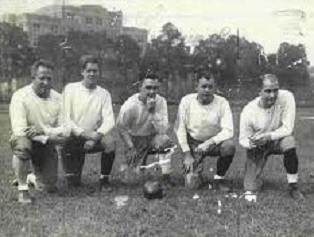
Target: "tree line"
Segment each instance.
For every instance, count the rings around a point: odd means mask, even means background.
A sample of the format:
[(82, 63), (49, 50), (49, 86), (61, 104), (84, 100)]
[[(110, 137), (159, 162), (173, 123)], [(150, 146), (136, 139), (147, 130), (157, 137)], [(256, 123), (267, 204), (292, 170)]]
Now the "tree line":
[(192, 47), (186, 42), (187, 40), (174, 24), (168, 23), (163, 26), (159, 35), (148, 44), (144, 55), (141, 55), (141, 50), (135, 41), (127, 35), (121, 35), (115, 38), (108, 37), (105, 32), (70, 32), (66, 35), (43, 35), (38, 38), (38, 47), (34, 48), (29, 46), (27, 34), (21, 28), (5, 23), (0, 23), (0, 82), (10, 82), (14, 77), (18, 82), (22, 78), (29, 78), (29, 67), (38, 58), (44, 58), (50, 60), (57, 66), (57, 86), (60, 90), (65, 83), (80, 80), (80, 70), (78, 62), (81, 55), (88, 54), (95, 54), (102, 60), (102, 82), (113, 94), (114, 100), (121, 102), (131, 93), (136, 90), (135, 84), (138, 79), (150, 70), (157, 72), (162, 79), (163, 93), (171, 101), (177, 102), (184, 94), (193, 91), (195, 74), (200, 70), (207, 70), (212, 72), (217, 80), (219, 93), (234, 100), (248, 100), (257, 94), (260, 75), (266, 73), (275, 73), (279, 78), (282, 86), (295, 92), (302, 99), (310, 99), (312, 94), (309, 88), (310, 82), (308, 70), (309, 63), (307, 58), (305, 46), (301, 44), (295, 45), (283, 42), (279, 45), (277, 53), (266, 55), (263, 50), (263, 46), (256, 42), (249, 41), (245, 37), (238, 35), (232, 35), (212, 34), (205, 38), (200, 40)]

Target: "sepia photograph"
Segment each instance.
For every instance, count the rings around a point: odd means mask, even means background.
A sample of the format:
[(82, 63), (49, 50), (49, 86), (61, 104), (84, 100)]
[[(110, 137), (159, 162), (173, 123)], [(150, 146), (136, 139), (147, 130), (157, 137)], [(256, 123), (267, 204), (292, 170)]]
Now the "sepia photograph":
[(0, 237), (237, 237), (314, 237), (314, 9), (312, 0), (220, 0), (154, 0), (0, 0)]

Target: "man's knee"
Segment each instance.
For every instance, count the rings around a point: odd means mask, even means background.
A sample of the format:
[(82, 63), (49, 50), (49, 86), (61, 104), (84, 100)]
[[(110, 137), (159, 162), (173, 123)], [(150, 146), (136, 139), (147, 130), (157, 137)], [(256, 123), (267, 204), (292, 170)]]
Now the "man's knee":
[(223, 141), (220, 148), (220, 153), (222, 157), (233, 156), (234, 156), (235, 152), (235, 145), (233, 141), (231, 140), (225, 140), (227, 141)]
[(116, 147), (116, 141), (115, 136), (111, 135), (113, 134), (110, 134), (103, 136), (100, 142), (101, 148), (101, 149), (105, 151), (105, 153), (110, 153), (115, 151)]
[(291, 135), (292, 136), (288, 136), (281, 139), (279, 145), (282, 152), (285, 152), (292, 149), (296, 148), (296, 143), (295, 138)]
[(158, 134), (153, 138), (152, 143), (152, 145), (154, 149), (159, 150), (164, 150), (164, 149), (172, 147), (172, 143), (171, 140), (168, 135), (164, 134)]
[(22, 137), (12, 137), (11, 142), (10, 140), (12, 150), (14, 155), (20, 159), (26, 159), (24, 160), (31, 159), (32, 147), (32, 142), (29, 138), (20, 136)]

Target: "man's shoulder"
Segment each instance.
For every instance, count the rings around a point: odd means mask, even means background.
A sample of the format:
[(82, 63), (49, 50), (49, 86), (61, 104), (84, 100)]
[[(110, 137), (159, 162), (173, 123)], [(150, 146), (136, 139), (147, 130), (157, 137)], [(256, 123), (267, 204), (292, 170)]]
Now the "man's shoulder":
[(158, 94), (157, 93), (156, 98), (157, 103), (160, 102), (166, 102), (166, 98)]
[(61, 98), (61, 94), (55, 90), (53, 89), (51, 89), (50, 93), (50, 97), (55, 100), (60, 100)]
[(278, 93), (278, 96), (281, 98), (294, 98), (294, 96), (292, 92), (288, 90), (284, 89), (280, 89)]
[(80, 87), (81, 86), (81, 82), (71, 82), (65, 85), (65, 89), (72, 90)]
[(99, 93), (106, 95), (110, 95), (110, 93), (106, 88), (99, 86), (97, 86), (97, 89)]
[(229, 102), (225, 97), (215, 94), (214, 95), (215, 100), (219, 103), (228, 103), (229, 105)]
[(13, 94), (14, 97), (23, 97), (28, 96), (31, 92), (32, 94), (32, 90), (31, 85), (27, 85), (15, 91)]
[(192, 93), (188, 94), (182, 97), (181, 102), (190, 102), (195, 99), (197, 98), (197, 93)]
[(124, 108), (128, 107), (129, 108), (138, 103), (139, 101), (138, 97), (139, 93), (136, 93), (132, 95), (126, 99), (122, 105)]
[(258, 107), (258, 102), (260, 98), (261, 97), (256, 97), (256, 98), (252, 100), (245, 105), (243, 109), (243, 111), (249, 110), (253, 110)]

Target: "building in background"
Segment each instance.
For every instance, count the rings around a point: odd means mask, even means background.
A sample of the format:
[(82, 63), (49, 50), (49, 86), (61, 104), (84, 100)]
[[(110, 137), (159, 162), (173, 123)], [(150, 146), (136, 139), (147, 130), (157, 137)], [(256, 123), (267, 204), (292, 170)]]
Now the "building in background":
[(123, 13), (120, 11), (109, 11), (105, 8), (99, 5), (83, 5), (79, 6), (65, 5), (51, 5), (39, 9), (33, 13), (26, 13), (18, 15), (14, 14), (6, 14), (2, 16), (2, 21), (17, 25), (27, 32), (31, 46), (36, 47), (37, 45), (39, 36), (46, 34), (59, 35), (65, 35), (71, 31), (94, 32), (105, 32), (108, 37), (114, 38), (122, 34), (128, 35), (137, 42), (141, 49), (142, 55), (146, 49), (148, 34), (147, 30), (134, 27), (123, 27)]
[(133, 27), (123, 27), (122, 32), (125, 35), (127, 35), (131, 37), (139, 46), (141, 50), (141, 56), (143, 56), (146, 50), (147, 44), (148, 35), (148, 31), (145, 29)]

